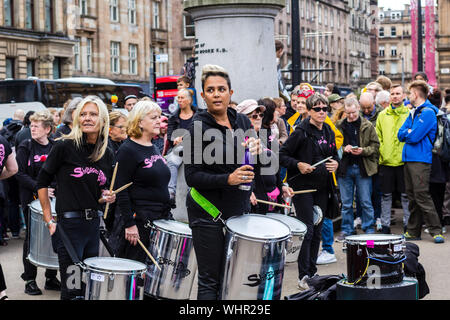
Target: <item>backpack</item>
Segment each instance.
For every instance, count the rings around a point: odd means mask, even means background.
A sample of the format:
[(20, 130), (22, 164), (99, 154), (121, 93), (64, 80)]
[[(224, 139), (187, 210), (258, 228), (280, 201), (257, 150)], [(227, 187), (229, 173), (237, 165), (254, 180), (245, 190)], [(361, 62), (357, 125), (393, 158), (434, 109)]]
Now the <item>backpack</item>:
[(0, 130), (0, 135), (1, 135), (9, 142), (11, 146), (15, 146), (15, 138), (18, 132), (22, 129), (23, 125), (21, 122), (10, 122), (9, 124), (4, 127)]
[(437, 154), (443, 161), (448, 162), (450, 161), (450, 120), (447, 114), (440, 112), (436, 114), (437, 120), (437, 127), (435, 140), (433, 144), (433, 148), (432, 150), (433, 154)]

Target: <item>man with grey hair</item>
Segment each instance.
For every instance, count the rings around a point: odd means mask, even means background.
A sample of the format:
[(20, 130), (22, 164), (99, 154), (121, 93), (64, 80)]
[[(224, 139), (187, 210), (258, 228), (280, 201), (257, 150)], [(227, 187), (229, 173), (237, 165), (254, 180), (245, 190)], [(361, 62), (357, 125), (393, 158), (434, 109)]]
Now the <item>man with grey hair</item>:
[(383, 110), (390, 106), (390, 92), (383, 90), (378, 93), (375, 99), (375, 103), (383, 108)]
[(335, 241), (341, 242), (344, 241), (345, 237), (355, 233), (353, 219), (353, 203), (355, 196), (354, 192), (356, 188), (362, 211), (362, 228), (365, 233), (374, 233), (373, 222), (374, 224), (374, 210), (371, 199), (372, 180), (372, 176), (376, 174), (378, 170), (379, 145), (379, 140), (374, 127), (370, 122), (360, 115), (360, 107), (358, 101), (353, 98), (346, 98), (344, 110), (346, 118), (337, 122), (336, 127), (342, 132), (344, 137), (343, 150), (343, 155), (338, 172), (338, 176), (342, 205), (342, 214), (341, 233)]
[(73, 113), (82, 99), (81, 97), (76, 97), (70, 102), (65, 111), (61, 120), (62, 124), (58, 127), (56, 131), (52, 136), (53, 139), (56, 139), (62, 136), (62, 135), (66, 135), (70, 133), (72, 129), (73, 117)]
[(359, 102), (360, 103), (361, 111), (361, 116), (362, 116), (371, 122), (374, 127), (375, 127), (377, 118), (379, 113), (383, 110), (382, 107), (376, 105), (375, 103), (375, 99), (372, 93), (366, 92), (365, 92), (361, 94)]
[(13, 115), (13, 120), (17, 120), (21, 122), (23, 122), (25, 115), (25, 114), (24, 110), (20, 109), (16, 109)]

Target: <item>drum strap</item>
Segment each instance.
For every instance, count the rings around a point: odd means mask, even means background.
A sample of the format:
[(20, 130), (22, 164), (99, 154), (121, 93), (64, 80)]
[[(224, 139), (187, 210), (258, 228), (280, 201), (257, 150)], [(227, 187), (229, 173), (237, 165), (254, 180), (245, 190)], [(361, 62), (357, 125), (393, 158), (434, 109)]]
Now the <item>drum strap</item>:
[(192, 187), (190, 190), (190, 194), (193, 200), (203, 209), (210, 215), (213, 217), (213, 221), (216, 222), (220, 220), (221, 222), (225, 224), (223, 220), (221, 218), (222, 213), (208, 200), (203, 196), (194, 188)]
[(73, 263), (78, 266), (82, 268), (84, 268), (84, 263), (80, 261), (80, 259), (77, 254), (70, 240), (64, 230), (61, 226), (60, 222), (59, 224), (57, 224), (56, 232), (59, 236)]

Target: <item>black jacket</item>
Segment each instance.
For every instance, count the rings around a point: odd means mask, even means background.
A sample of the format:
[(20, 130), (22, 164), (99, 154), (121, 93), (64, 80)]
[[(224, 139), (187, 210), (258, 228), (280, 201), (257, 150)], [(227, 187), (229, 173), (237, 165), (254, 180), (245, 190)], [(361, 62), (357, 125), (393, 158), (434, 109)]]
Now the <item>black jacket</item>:
[[(168, 138), (170, 148), (173, 148), (173, 142), (172, 135), (175, 130), (179, 129), (180, 125), (180, 115), (181, 111), (179, 108), (176, 113), (175, 113), (169, 118), (168, 122), (167, 135), (167, 140)], [(194, 118), (196, 111), (195, 107), (194, 109), (193, 107), (192, 109), (194, 113), (192, 119)]]
[(317, 137), (317, 129), (310, 124), (310, 118), (307, 118), (299, 125), (282, 146), (280, 150), (280, 166), (287, 168), (287, 183), (295, 190), (320, 188), (328, 186), (329, 172), (326, 170), (325, 163), (319, 164), (312, 173), (303, 175), (297, 167), (298, 162), (303, 162), (312, 165), (332, 155), (334, 160), (339, 161), (335, 141), (335, 136), (333, 131), (330, 126), (325, 123), (323, 125), (323, 143), (319, 145)]
[[(250, 191), (242, 191), (236, 186), (232, 186), (228, 185), (228, 176), (241, 166), (241, 159), (237, 159), (237, 146), (243, 142), (245, 137), (239, 134), (236, 130), (241, 128), (245, 132), (251, 128), (251, 122), (246, 116), (238, 113), (233, 108), (228, 108), (228, 118), (234, 131), (233, 138), (231, 140), (230, 130), (227, 128), (218, 124), (212, 115), (207, 112), (196, 113), (193, 120), (190, 130), (190, 137), (185, 137), (183, 141), (184, 148), (185, 170), (185, 177), (187, 185), (194, 188), (222, 212), (222, 217), (226, 219), (232, 216), (239, 215), (248, 212), (249, 206)], [(198, 206), (188, 194), (186, 202), (191, 227), (197, 218), (213, 220), (211, 216)], [(213, 149), (218, 150), (221, 146), (224, 150), (221, 159), (216, 160), (209, 164), (204, 160), (208, 160), (201, 154), (216, 154), (210, 150)], [(217, 133), (222, 134), (218, 139), (216, 135), (209, 141), (204, 137), (205, 131), (211, 129), (215, 129)], [(234, 160), (230, 165), (226, 160), (227, 149), (234, 151)], [(203, 138), (194, 136), (194, 131), (202, 132)], [(250, 136), (256, 137), (256, 132), (252, 130), (253, 135)], [(190, 153), (187, 153), (187, 148), (189, 148)], [(190, 158), (190, 163), (185, 160)], [(226, 139), (228, 132), (228, 142)]]

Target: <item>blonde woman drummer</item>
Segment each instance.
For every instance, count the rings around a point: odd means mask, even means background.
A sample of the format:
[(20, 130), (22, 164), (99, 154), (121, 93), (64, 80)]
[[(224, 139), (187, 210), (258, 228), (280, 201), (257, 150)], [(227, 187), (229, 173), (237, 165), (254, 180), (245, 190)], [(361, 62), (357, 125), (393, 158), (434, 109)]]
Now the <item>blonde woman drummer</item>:
[[(73, 263), (68, 251), (60, 236), (64, 232), (74, 249), (76, 254), (81, 261), (87, 258), (98, 256), (99, 248), (99, 218), (102, 214), (99, 199), (103, 197), (107, 203), (115, 202), (115, 195), (111, 194), (108, 187), (113, 165), (113, 156), (107, 147), (108, 142), (109, 120), (107, 108), (101, 99), (96, 96), (88, 96), (80, 102), (74, 112), (73, 128), (70, 133), (57, 140), (39, 174), (37, 181), (38, 196), (43, 210), (44, 220), (52, 237), (53, 248), (57, 252), (61, 277), (61, 299), (80, 299), (83, 295), (81, 288), (67, 288), (68, 278), (74, 273), (73, 269), (68, 269)], [(55, 178), (57, 183), (57, 193), (56, 204), (57, 222), (52, 219), (48, 187)]]

